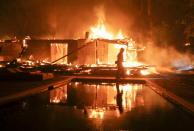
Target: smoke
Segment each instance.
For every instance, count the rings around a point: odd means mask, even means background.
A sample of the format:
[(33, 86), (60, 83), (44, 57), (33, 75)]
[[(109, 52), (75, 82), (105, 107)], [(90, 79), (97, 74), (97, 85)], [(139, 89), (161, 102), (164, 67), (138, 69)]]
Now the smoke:
[[(90, 27), (95, 25), (98, 21), (99, 13), (104, 15), (104, 19), (111, 30), (112, 31), (118, 32), (119, 29), (125, 32), (129, 32), (132, 21), (132, 17), (130, 14), (130, 7), (129, 9), (130, 4), (129, 0), (116, 1), (108, 0), (47, 0), (28, 0), (28, 3), (24, 0), (17, 0), (15, 1), (7, 0), (0, 2), (0, 20), (1, 18), (0, 25), (1, 30), (0, 33), (1, 37), (4, 36), (8, 36), (10, 37), (17, 36), (17, 38), (22, 38), (26, 36), (30, 36), (33, 38), (83, 38), (85, 32), (90, 30)], [(96, 12), (100, 10), (99, 7), (102, 8), (103, 6), (102, 12)]]
[(105, 7), (104, 4), (101, 4), (101, 5), (94, 7), (94, 12), (96, 15), (98, 19), (98, 20), (102, 20), (102, 22), (106, 21), (105, 11)]
[(95, 2), (93, 4), (93, 2), (85, 1), (81, 0), (83, 1), (61, 1), (57, 3), (56, 1), (54, 4), (54, 8), (53, 6), (49, 7), (53, 9), (50, 9), (47, 20), (48, 24), (50, 27), (50, 35), (51, 37), (60, 38), (83, 38), (84, 34), (92, 23), (95, 21), (96, 21), (93, 8), (94, 8)]
[(169, 45), (165, 47), (161, 47), (157, 46), (154, 44), (150, 42), (151, 43), (148, 43), (146, 48), (144, 52), (143, 53), (143, 57), (144, 61), (146, 64), (155, 65), (159, 68), (177, 69), (185, 68), (190, 67), (194, 64), (194, 55), (190, 54), (189, 52), (185, 52), (185, 53), (177, 51), (174, 47), (170, 46)]
[[(125, 10), (128, 8), (129, 4), (127, 0), (123, 0), (118, 2), (108, 1), (105, 3), (95, 7), (95, 11), (100, 12), (101, 16), (105, 17), (104, 18), (104, 21), (108, 30), (109, 31), (115, 34), (116, 34), (120, 31), (127, 36), (130, 37), (131, 31), (132, 33), (131, 27), (133, 26), (134, 20), (133, 15), (131, 15), (131, 10)], [(103, 12), (103, 16), (102, 14)], [(101, 10), (103, 11), (100, 11)], [(99, 17), (99, 14), (98, 15)]]
[[(122, 30), (124, 32), (129, 32), (130, 25), (131, 25), (129, 12), (122, 10), (126, 8), (123, 4), (123, 8), (119, 8), (116, 4), (109, 0), (93, 1), (93, 2), (85, 0), (80, 0), (76, 2), (67, 2), (64, 6), (64, 2), (63, 2), (59, 5), (57, 4), (55, 9), (52, 9), (49, 14), (48, 23), (51, 27), (50, 34), (54, 36), (52, 37), (59, 38), (83, 38), (83, 36), (86, 31), (90, 31), (90, 27), (94, 26), (100, 22), (101, 24), (102, 22), (107, 25), (106, 26), (108, 30), (109, 31), (113, 33), (118, 33), (119, 30)], [(121, 3), (123, 2), (118, 2)]]

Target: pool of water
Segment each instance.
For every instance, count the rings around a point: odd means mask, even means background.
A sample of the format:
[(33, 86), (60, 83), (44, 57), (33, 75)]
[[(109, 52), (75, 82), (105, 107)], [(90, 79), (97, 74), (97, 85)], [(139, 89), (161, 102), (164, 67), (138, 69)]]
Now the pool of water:
[(96, 83), (74, 82), (68, 84), (34, 96), (29, 97), (19, 101), (0, 108), (0, 125), (2, 130), (50, 130), (62, 130), (73, 131), (71, 130), (80, 131), (80, 130), (87, 131), (144, 131), (157, 130), (161, 131), (172, 130), (192, 130), (194, 126), (194, 119), (183, 112), (167, 101), (150, 89), (148, 85), (144, 84), (116, 83)]

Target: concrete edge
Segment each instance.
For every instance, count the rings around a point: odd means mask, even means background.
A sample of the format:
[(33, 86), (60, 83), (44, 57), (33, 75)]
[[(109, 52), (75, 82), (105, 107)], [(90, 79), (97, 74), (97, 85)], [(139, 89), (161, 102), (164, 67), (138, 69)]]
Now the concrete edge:
[(145, 79), (146, 82), (150, 85), (152, 86), (150, 88), (160, 95), (168, 100), (174, 104), (178, 106), (185, 111), (190, 114), (194, 117), (194, 104), (191, 103), (178, 96), (173, 93), (172, 93), (161, 87), (155, 83), (148, 79)]
[(28, 90), (17, 93), (12, 95), (6, 96), (0, 98), (0, 105), (6, 104), (7, 103), (12, 102), (25, 97), (28, 96), (36, 94), (42, 92), (46, 91), (50, 89), (50, 87), (54, 88), (59, 86), (62, 85), (69, 83), (73, 78), (74, 80), (74, 77), (69, 77), (66, 79), (62, 80), (48, 84), (42, 86), (36, 87), (32, 89), (28, 89)]

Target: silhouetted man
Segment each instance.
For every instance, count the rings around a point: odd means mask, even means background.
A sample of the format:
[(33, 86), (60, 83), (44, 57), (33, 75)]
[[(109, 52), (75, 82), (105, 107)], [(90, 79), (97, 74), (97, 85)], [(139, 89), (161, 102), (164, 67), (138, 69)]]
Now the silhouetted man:
[(117, 56), (117, 70), (118, 68), (117, 74), (117, 78), (119, 78), (123, 76), (124, 76), (124, 71), (123, 62), (123, 58), (124, 48), (121, 48), (120, 51)]

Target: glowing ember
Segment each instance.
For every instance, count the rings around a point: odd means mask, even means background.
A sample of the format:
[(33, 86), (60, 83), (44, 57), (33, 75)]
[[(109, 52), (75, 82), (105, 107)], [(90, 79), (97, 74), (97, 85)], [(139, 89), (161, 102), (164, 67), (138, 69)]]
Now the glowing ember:
[(142, 70), (139, 72), (143, 75), (149, 75), (151, 73), (147, 70)]
[(104, 117), (104, 113), (105, 111), (104, 110), (99, 108), (100, 109), (92, 109), (91, 114), (90, 112), (89, 118), (98, 118), (103, 119)]
[(136, 61), (130, 61), (132, 62), (128, 61), (130, 62), (123, 62), (123, 66), (126, 67), (135, 67), (143, 65), (142, 64)]
[(97, 63), (98, 61), (98, 64), (102, 64), (102, 63), (98, 57)]
[(116, 38), (119, 39), (124, 39), (124, 37), (121, 30), (120, 30)]
[(127, 46), (125, 45), (115, 44), (114, 47), (120, 50), (120, 48), (125, 48), (125, 50)]
[(185, 43), (185, 46), (190, 46), (192, 44), (190, 43)]

